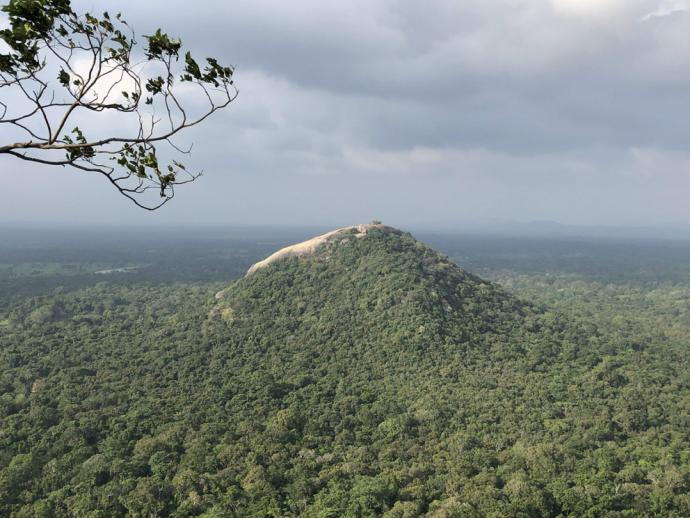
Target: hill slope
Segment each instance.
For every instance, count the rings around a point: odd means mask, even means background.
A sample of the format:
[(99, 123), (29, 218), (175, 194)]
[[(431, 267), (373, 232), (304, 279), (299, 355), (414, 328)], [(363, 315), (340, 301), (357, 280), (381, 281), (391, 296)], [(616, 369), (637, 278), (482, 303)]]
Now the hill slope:
[[(279, 338), (295, 342), (300, 332), (309, 337), (309, 343), (317, 344), (322, 352), (356, 349), (368, 354), (430, 354), (446, 348), (453, 351), (488, 347), (492, 340), (520, 331), (537, 316), (533, 309), (498, 287), (464, 271), (445, 257), (415, 240), (412, 236), (385, 226), (364, 227), (358, 226), (331, 233), (307, 254), (297, 256), (287, 255), (253, 266), (246, 277), (218, 294), (220, 314), (231, 332), (244, 330), (271, 338), (272, 346), (278, 348), (285, 344)], [(504, 346), (521, 349), (524, 343)]]
[[(688, 452), (690, 387), (682, 352), (616, 342), (588, 325), (533, 306), (467, 272), (407, 234), (379, 225), (341, 229), (297, 253), (283, 253), (222, 291), (216, 300), (194, 288), (125, 290), (100, 285), (85, 292), (62, 297), (56, 318), (39, 324), (28, 311), (24, 325), (0, 332), (3, 398), (0, 443), (0, 514), (22, 516), (81, 515), (196, 516), (568, 516), (690, 515)], [(89, 326), (79, 312), (102, 313), (98, 326)]]

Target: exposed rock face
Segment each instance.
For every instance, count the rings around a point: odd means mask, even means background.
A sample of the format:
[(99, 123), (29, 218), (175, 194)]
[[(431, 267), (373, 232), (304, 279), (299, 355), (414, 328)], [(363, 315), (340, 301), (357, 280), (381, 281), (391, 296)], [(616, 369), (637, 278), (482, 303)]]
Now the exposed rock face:
[[(250, 267), (245, 276), (246, 277), (250, 276), (260, 269), (265, 268), (277, 261), (293, 257), (301, 257), (308, 256), (313, 254), (325, 245), (352, 238), (360, 238), (365, 237), (372, 229), (376, 229), (386, 232), (398, 234), (403, 234), (400, 230), (384, 225), (378, 222), (367, 224), (363, 224), (340, 228), (302, 242), (284, 248), (276, 252), (265, 259), (256, 263)], [(216, 298), (219, 299), (223, 298), (224, 290), (216, 294)]]
[(272, 263), (279, 260), (294, 257), (308, 256), (314, 253), (325, 244), (350, 237), (360, 238), (366, 236), (371, 229), (378, 229), (389, 232), (400, 234), (401, 231), (384, 225), (380, 223), (373, 223), (369, 224), (363, 224), (337, 229), (327, 233), (297, 244), (286, 247), (276, 252), (267, 258), (254, 264), (247, 272), (246, 277), (250, 276), (258, 270), (267, 267)]

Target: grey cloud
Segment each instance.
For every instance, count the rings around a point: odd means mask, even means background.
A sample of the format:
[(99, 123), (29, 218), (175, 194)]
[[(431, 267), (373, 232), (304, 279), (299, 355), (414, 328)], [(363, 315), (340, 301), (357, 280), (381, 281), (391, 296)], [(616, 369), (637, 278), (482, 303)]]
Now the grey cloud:
[[(170, 9), (169, 22), (189, 32), (193, 42), (218, 51), (239, 64), (238, 79), (246, 69), (283, 79), (315, 96), (336, 95), (331, 117), (343, 117), (338, 105), (349, 106), (342, 123), (376, 139), (375, 144), (405, 147), (418, 143), (425, 145), (485, 145), (517, 150), (566, 149), (573, 146), (657, 146), (675, 148), (685, 146), (683, 135), (690, 129), (690, 121), (678, 107), (690, 107), (690, 67), (685, 66), (690, 47), (687, 37), (690, 16), (682, 12), (641, 23), (641, 15), (652, 10), (652, 2), (637, 2), (609, 24), (586, 23), (561, 17), (548, 1), (526, 2), (381, 2), (372, 8), (370, 3), (248, 2), (214, 5), (214, 17), (185, 15), (186, 28), (179, 20), (180, 9)], [(159, 7), (154, 3), (148, 8), (152, 14)]]
[[(199, 54), (212, 54), (238, 66), (236, 78), (241, 92), (238, 102), (189, 136), (195, 143), (193, 162), (209, 174), (181, 194), (165, 212), (167, 218), (270, 223), (287, 213), (294, 223), (347, 223), (375, 217), (434, 222), (471, 218), (558, 219), (572, 223), (612, 223), (650, 221), (690, 221), (690, 209), (681, 194), (689, 191), (688, 164), (690, 125), (690, 14), (662, 0), (560, 0), (434, 1), (400, 0), (339, 2), (246, 0), (230, 2), (148, 2), (121, 8), (140, 34), (162, 27), (179, 36)], [(0, 174), (10, 176), (17, 205), (0, 207), (0, 218), (23, 212), (21, 203), (32, 204), (29, 185), (1, 159)], [(85, 213), (92, 205), (89, 196), (108, 197), (107, 188), (70, 179), (66, 200), (78, 193), (84, 204), (62, 209), (66, 215)], [(123, 217), (120, 199), (107, 200), (104, 217), (142, 218), (129, 212)], [(114, 8), (111, 2), (96, 1), (76, 4), (97, 11)]]

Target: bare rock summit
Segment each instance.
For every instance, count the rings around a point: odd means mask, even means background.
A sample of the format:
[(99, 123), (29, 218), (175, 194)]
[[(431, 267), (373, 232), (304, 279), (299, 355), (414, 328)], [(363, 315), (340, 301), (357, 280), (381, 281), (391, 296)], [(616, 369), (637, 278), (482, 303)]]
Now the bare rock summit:
[(374, 222), (369, 224), (363, 224), (340, 228), (312, 238), (303, 242), (292, 245), (279, 250), (265, 259), (256, 263), (250, 267), (245, 276), (248, 277), (260, 269), (265, 268), (274, 262), (293, 257), (300, 257), (312, 255), (318, 250), (327, 244), (335, 243), (352, 238), (361, 238), (366, 236), (371, 230), (376, 229), (386, 232), (400, 234), (403, 232), (378, 222)]

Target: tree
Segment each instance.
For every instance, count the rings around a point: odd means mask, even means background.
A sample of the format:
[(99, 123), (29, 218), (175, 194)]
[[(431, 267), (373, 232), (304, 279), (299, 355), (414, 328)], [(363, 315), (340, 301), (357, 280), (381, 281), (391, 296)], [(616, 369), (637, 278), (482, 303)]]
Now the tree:
[(0, 153), (30, 162), (65, 167), (103, 175), (123, 195), (144, 209), (155, 210), (173, 198), (175, 186), (194, 181), (202, 173), (190, 170), (177, 157), (189, 154), (191, 147), (183, 148), (174, 141), (185, 130), (201, 123), (236, 99), (238, 92), (233, 81), (233, 67), (223, 66), (215, 58), (206, 58), (204, 63), (197, 62), (189, 52), (183, 52), (181, 40), (172, 38), (160, 29), (146, 37), (144, 48), (138, 47), (134, 32), (120, 14), (113, 16), (106, 12), (100, 17), (74, 13), (69, 0), (11, 0), (2, 9), (8, 19), (8, 27), (0, 30), (0, 90), (10, 93), (0, 99), (0, 126), (10, 130), (9, 144), (0, 144)]

